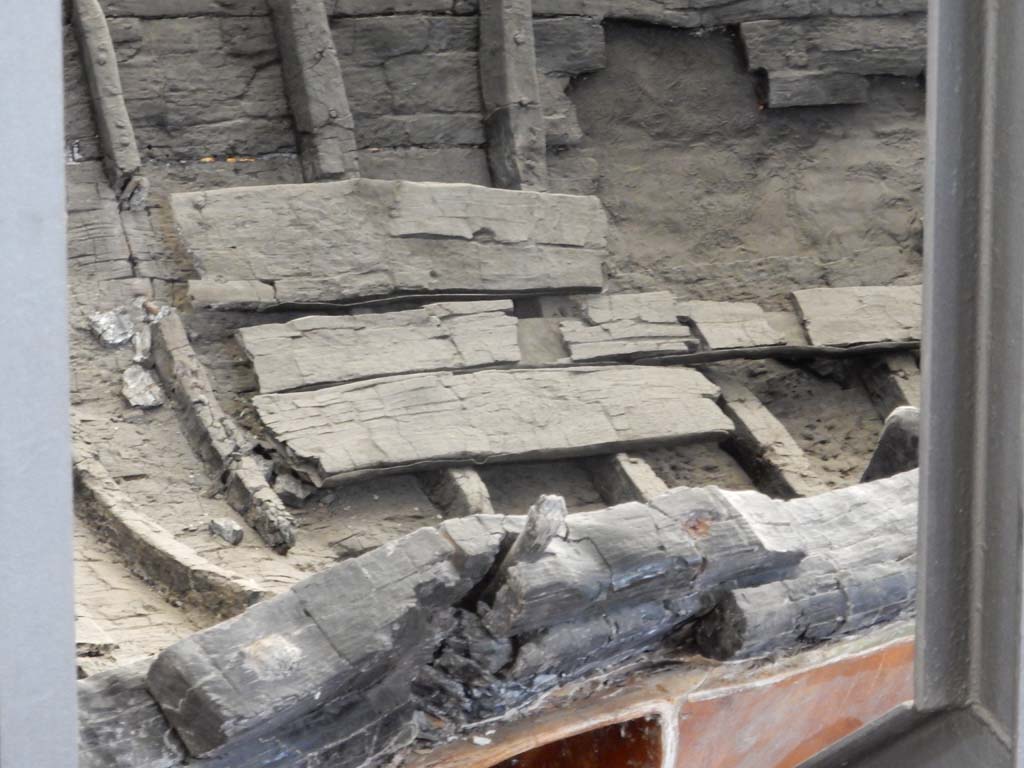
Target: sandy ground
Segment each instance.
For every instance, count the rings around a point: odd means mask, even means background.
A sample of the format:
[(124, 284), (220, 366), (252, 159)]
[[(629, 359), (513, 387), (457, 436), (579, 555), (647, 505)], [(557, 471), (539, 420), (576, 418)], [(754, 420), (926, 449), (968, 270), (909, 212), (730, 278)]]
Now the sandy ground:
[(625, 23), (606, 23), (608, 68), (580, 79), (570, 91), (585, 137), (581, 152), (596, 159), (600, 170), (599, 193), (613, 220), (611, 277), (618, 288), (671, 288), (681, 296), (780, 303), (792, 288), (817, 285), (885, 284), (917, 280), (920, 273), (922, 182), (924, 139), (923, 90), (915, 80), (876, 79), (867, 105), (783, 110), (759, 110), (754, 93), (756, 77), (746, 72), (737, 41), (727, 32), (697, 33)]

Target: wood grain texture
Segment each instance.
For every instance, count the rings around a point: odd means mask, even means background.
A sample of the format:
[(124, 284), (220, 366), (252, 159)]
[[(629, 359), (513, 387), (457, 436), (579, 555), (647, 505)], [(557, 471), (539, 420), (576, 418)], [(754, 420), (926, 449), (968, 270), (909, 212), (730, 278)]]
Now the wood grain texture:
[(615, 452), (635, 446), (721, 435), (731, 432), (732, 424), (714, 402), (719, 390), (699, 373), (691, 369), (622, 366), (548, 369), (485, 370), (476, 372), (419, 374), (343, 385), (310, 392), (256, 396), (253, 400), (267, 431), (293, 469), (318, 485), (331, 485), (365, 476), (473, 462), (534, 459)]
[(263, 394), (405, 373), (472, 368), (494, 365), (510, 365), (518, 362), (517, 325), (511, 301), (439, 303), (408, 311), (342, 316), (310, 316), (284, 323), (247, 327), (238, 332), (239, 339), (254, 367)]
[(592, 197), (499, 190), (471, 185), (360, 179), (315, 184), (242, 188), (173, 195), (172, 206), (180, 237), (204, 282), (232, 289), (223, 305), (267, 306), (275, 303), (340, 302), (405, 294), (524, 293), (600, 289), (603, 283), (601, 264), (606, 245), (607, 219), (599, 201)]

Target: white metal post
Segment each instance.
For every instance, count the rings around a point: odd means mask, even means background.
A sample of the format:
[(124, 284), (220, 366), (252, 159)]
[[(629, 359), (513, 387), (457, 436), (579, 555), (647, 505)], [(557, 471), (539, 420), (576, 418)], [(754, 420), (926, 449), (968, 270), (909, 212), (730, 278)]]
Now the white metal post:
[(0, 344), (4, 357), (0, 370), (0, 768), (73, 768), (77, 764), (73, 596), (72, 491), (70, 472), (69, 391), (66, 303), (63, 129), (62, 12), (60, 0), (6, 0), (0, 4), (0, 266), (3, 270), (3, 297), (0, 303)]

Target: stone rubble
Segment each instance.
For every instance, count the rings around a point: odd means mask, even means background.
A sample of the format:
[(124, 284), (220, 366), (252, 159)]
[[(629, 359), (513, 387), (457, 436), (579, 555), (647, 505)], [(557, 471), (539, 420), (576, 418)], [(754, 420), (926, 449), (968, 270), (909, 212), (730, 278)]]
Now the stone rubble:
[(113, 310), (93, 313), (88, 319), (91, 330), (104, 345), (112, 347), (120, 346), (131, 340), (135, 332), (135, 327), (131, 312), (128, 308), (121, 307)]
[(244, 537), (244, 529), (235, 521), (224, 519), (212, 519), (209, 523), (209, 530), (211, 534), (218, 537), (233, 547), (240, 544)]
[(166, 399), (162, 389), (152, 372), (138, 364), (133, 364), (124, 371), (122, 379), (122, 394), (126, 401), (132, 406), (144, 409), (151, 409), (159, 407), (165, 403)]

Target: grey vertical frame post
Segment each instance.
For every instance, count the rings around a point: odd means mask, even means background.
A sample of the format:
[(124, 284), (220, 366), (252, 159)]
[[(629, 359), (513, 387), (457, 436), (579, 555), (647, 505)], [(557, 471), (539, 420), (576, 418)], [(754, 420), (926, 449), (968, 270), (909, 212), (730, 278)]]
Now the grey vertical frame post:
[(806, 763), (810, 766), (1024, 766), (1021, 695), (1024, 658), (1024, 558), (1024, 118), (1024, 4), (1014, 0), (931, 0), (929, 14), (928, 120), (929, 152), (926, 204), (926, 249), (923, 414), (915, 707), (898, 711)]
[(65, 261), (62, 38), (62, 9), (60, 0), (37, 0), (0, 4), (0, 148), (0, 258), (4, 271), (4, 300), (0, 304), (0, 341), (6, 357), (0, 375), (0, 562), (0, 767), (5, 768), (74, 768), (77, 761), (73, 597), (73, 569)]

